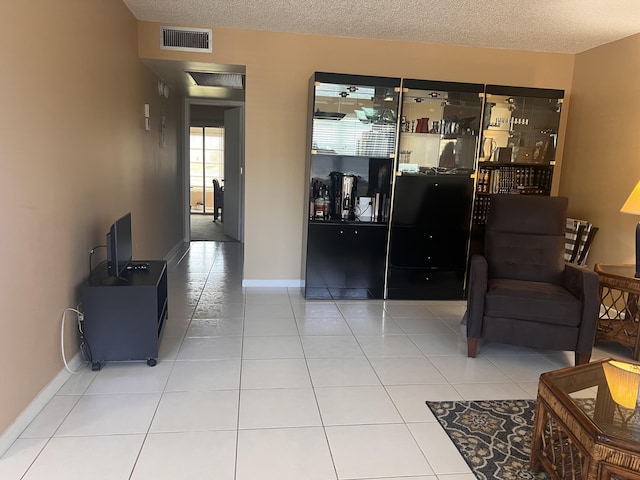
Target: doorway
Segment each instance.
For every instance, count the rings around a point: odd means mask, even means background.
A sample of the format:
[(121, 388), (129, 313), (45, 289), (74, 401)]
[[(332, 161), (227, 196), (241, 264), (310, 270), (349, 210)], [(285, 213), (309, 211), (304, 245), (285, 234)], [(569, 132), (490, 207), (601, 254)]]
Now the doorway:
[(222, 213), (223, 207), (220, 196), (216, 194), (215, 184), (222, 190), (224, 186), (224, 127), (197, 127), (191, 126), (189, 137), (190, 150), (189, 163), (189, 182), (190, 214), (213, 215), (214, 221), (218, 219)]
[(185, 106), (187, 122), (185, 133), (185, 167), (187, 219), (185, 237), (190, 241), (243, 241), (244, 223), (244, 180), (243, 176), (244, 162), (244, 102), (214, 101), (192, 99), (187, 101)]

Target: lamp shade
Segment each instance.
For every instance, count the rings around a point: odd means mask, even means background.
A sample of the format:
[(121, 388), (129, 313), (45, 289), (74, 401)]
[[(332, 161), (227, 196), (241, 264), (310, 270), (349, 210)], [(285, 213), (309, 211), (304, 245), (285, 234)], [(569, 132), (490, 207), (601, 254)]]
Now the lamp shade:
[(631, 214), (640, 215), (640, 181), (639, 181), (625, 202), (620, 210), (622, 213), (626, 213)]
[(603, 363), (603, 369), (609, 390), (614, 401), (621, 406), (634, 410), (638, 400), (638, 390), (640, 386), (640, 366), (623, 362), (611, 360), (607, 362)]

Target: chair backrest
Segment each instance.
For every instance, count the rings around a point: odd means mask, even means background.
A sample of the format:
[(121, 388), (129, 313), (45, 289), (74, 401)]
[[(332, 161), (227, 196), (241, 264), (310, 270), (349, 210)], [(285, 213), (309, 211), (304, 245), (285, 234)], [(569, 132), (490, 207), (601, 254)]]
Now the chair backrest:
[(589, 251), (594, 238), (599, 229), (587, 221), (573, 218), (567, 218), (566, 222), (565, 243), (565, 253), (564, 257), (566, 262), (573, 263), (580, 265), (585, 265)]
[(489, 278), (503, 278), (558, 283), (564, 268), (564, 260), (566, 216), (568, 201), (567, 197), (557, 197), (526, 195), (496, 194), (492, 196), (487, 221), (485, 237), (485, 254), (489, 268)]

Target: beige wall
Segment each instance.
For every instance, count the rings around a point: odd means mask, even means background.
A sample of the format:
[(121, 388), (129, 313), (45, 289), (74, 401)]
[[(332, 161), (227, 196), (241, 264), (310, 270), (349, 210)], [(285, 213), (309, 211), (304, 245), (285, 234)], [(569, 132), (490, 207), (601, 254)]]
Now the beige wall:
[(246, 204), (245, 267), (244, 278), (249, 280), (302, 278), (303, 215), (306, 210), (304, 165), (305, 155), (308, 83), (314, 71), (402, 77), (409, 78), (483, 83), (552, 88), (570, 90), (574, 56), (568, 55), (428, 45), (424, 44), (214, 28), (213, 54), (202, 54), (161, 51), (158, 44), (158, 24), (141, 22), (139, 26), (141, 58), (167, 59), (242, 65), (246, 65)]
[[(178, 158), (180, 98), (161, 99), (157, 93), (157, 80), (137, 57), (137, 22), (121, 1), (39, 0), (32, 2), (0, 2), (0, 58), (3, 64), (0, 79), (0, 229), (0, 304), (3, 310), (0, 319), (0, 432), (4, 431), (46, 384), (61, 370), (60, 337), (61, 314), (66, 307), (74, 307), (80, 302), (79, 287), (88, 275), (89, 249), (104, 242), (110, 223), (128, 210), (133, 214), (134, 255), (139, 258), (162, 258), (182, 237), (182, 172)], [(77, 352), (75, 316), (69, 314), (66, 329), (67, 359)], [(167, 115), (167, 148), (159, 148), (159, 113)], [(151, 104), (153, 132), (143, 131), (143, 103)], [(105, 257), (104, 248), (94, 255), (94, 265)]]
[(574, 216), (589, 220), (600, 228), (588, 258), (590, 266), (596, 263), (635, 263), (635, 227), (640, 218), (618, 212), (640, 177), (640, 82), (640, 34), (581, 53), (576, 56), (575, 71), (564, 156), (565, 160), (560, 187), (560, 193), (569, 197), (569, 210)]

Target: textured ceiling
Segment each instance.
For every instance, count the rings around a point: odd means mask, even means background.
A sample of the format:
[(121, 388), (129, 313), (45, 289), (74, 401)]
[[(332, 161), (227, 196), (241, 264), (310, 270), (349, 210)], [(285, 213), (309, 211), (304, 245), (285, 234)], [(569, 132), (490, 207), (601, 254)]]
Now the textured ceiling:
[(640, 0), (362, 0), (123, 0), (138, 20), (197, 27), (202, 26), (209, 28), (221, 27), (421, 42), (427, 43), (565, 53), (578, 53), (640, 32)]

